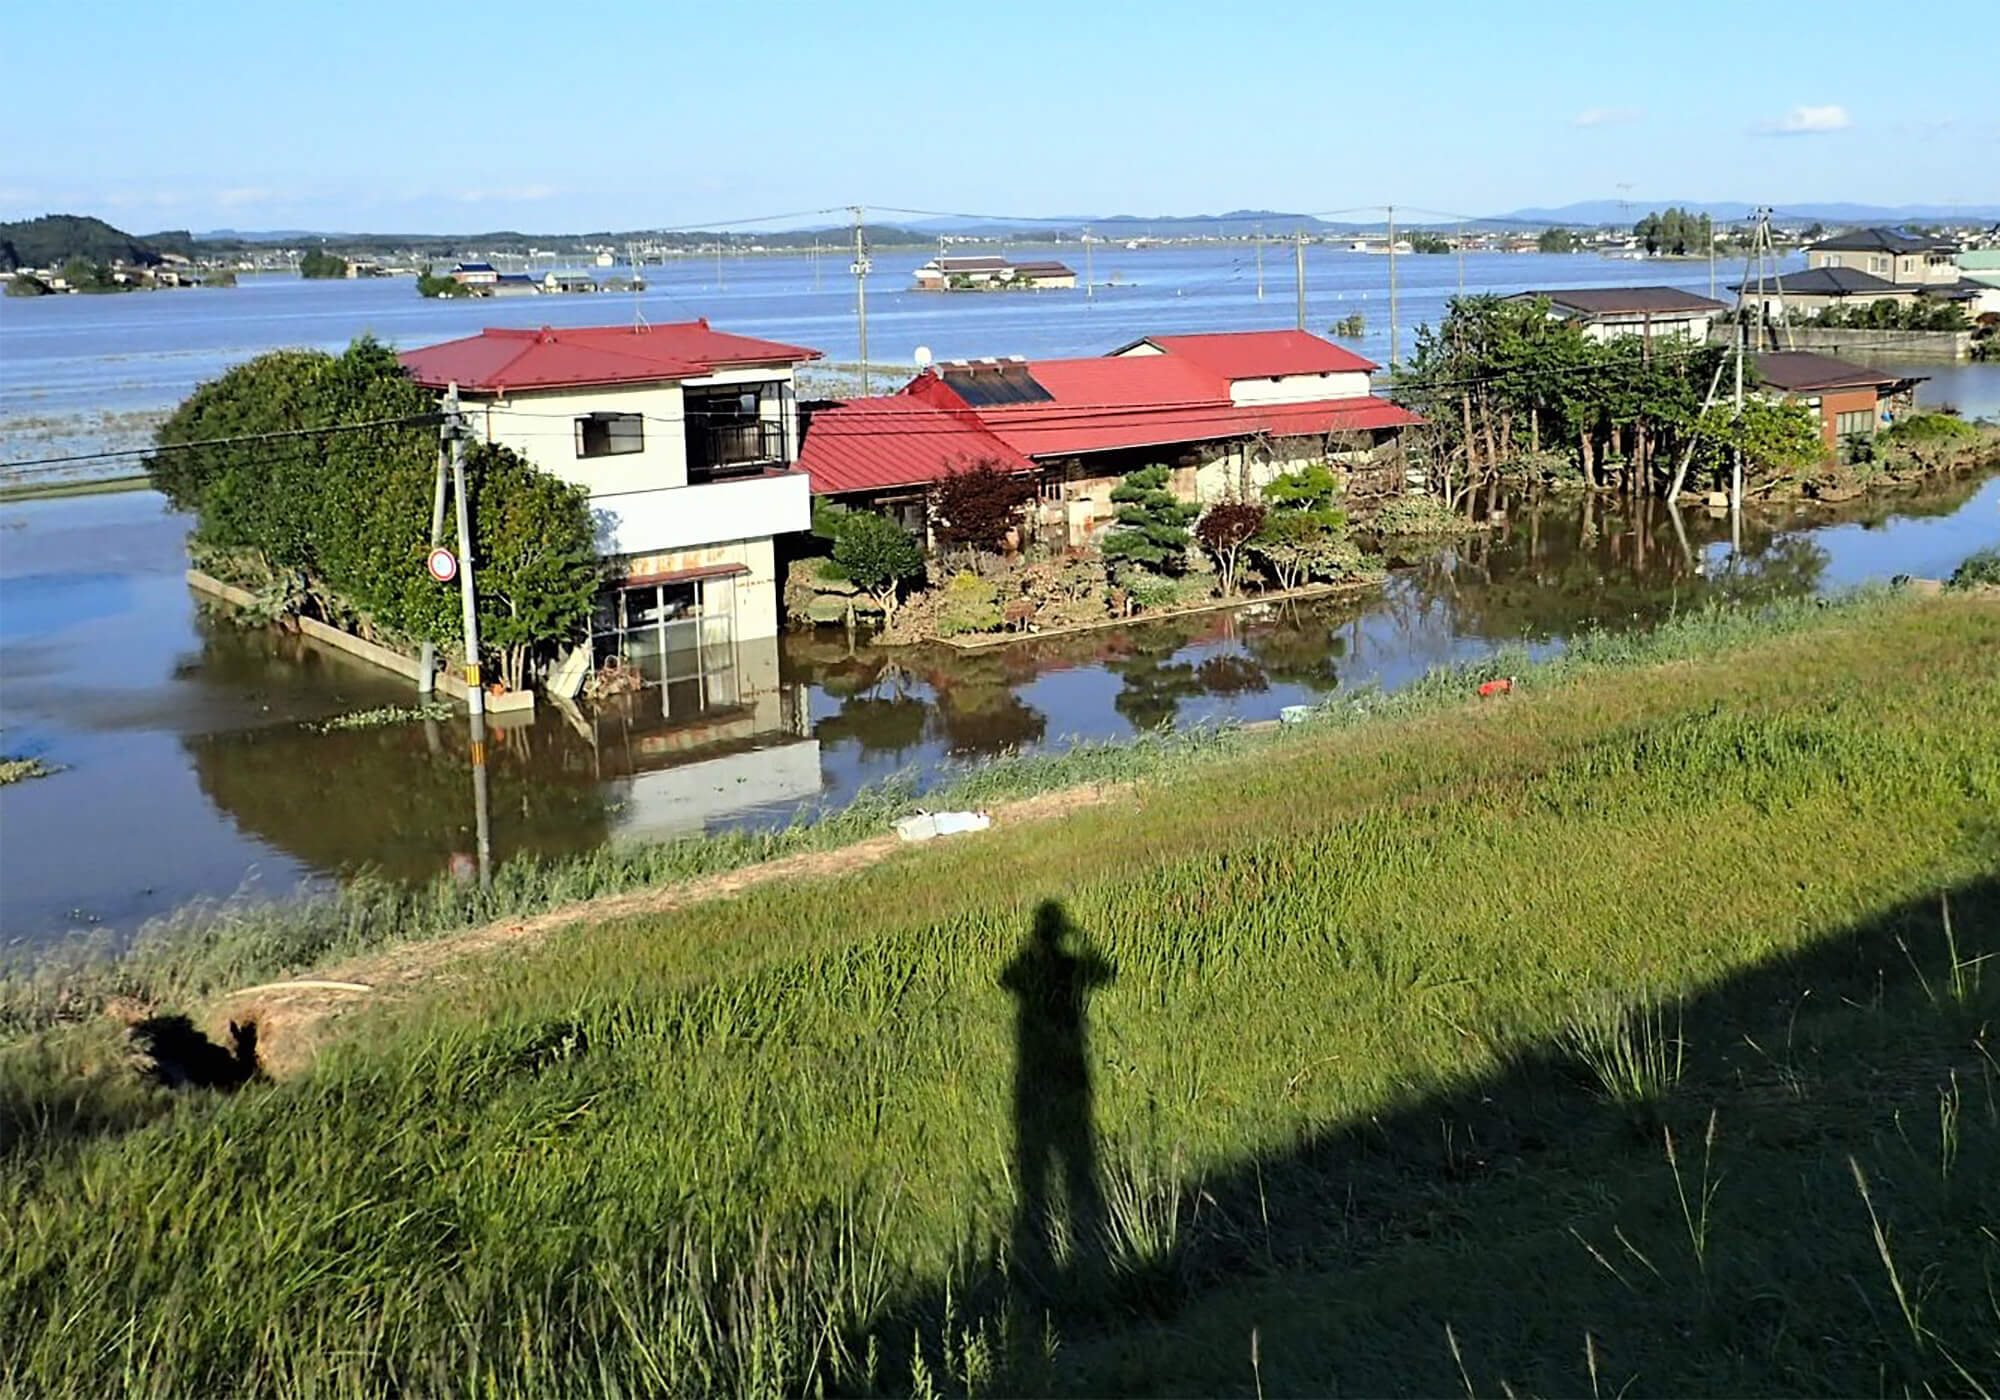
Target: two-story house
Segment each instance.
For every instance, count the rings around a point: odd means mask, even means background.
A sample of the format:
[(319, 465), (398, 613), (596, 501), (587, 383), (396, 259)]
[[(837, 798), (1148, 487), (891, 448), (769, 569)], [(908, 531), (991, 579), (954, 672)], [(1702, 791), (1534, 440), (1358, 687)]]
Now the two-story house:
[(1868, 274), (1891, 283), (1912, 286), (1928, 284), (1954, 285), (1961, 276), (1954, 260), (1959, 247), (1949, 240), (1913, 235), (1892, 229), (1870, 228), (1841, 233), (1806, 246), (1807, 269), (1840, 268)]
[(482, 441), (500, 444), (588, 492), (608, 576), (593, 623), (593, 661), (622, 656), (652, 682), (671, 682), (675, 656), (719, 643), (775, 636), (779, 618), (773, 536), (810, 528), (810, 498), (806, 474), (792, 470), (799, 440), (793, 370), (818, 350), (716, 331), (703, 320), (688, 323), (594, 328), (486, 329), (479, 334), (408, 352), (401, 359), (417, 382), (440, 391), (455, 383), (472, 432)]
[(1806, 245), (1807, 269), (1767, 278), (1763, 284), (1745, 283), (1733, 288), (1749, 303), (1762, 297), (1764, 318), (1775, 321), (1784, 315), (1809, 316), (1830, 308), (1865, 307), (1884, 300), (1903, 307), (1924, 300), (1958, 303), (1971, 311), (1980, 289), (1964, 281), (1956, 261), (1957, 245), (1946, 240), (1889, 229), (1871, 228), (1847, 232)]

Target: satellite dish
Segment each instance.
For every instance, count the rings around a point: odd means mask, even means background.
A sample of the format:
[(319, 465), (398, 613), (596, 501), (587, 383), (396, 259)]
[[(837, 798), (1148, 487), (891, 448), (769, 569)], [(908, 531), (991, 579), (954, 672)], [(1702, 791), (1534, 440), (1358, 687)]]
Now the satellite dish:
[(919, 369), (929, 368), (933, 361), (933, 356), (929, 346), (919, 345), (914, 352), (914, 360)]

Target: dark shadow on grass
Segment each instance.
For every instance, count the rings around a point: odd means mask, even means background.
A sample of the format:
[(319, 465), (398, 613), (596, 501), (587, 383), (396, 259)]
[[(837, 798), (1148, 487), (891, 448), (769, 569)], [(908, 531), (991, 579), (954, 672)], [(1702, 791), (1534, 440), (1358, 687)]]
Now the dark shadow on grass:
[(157, 1083), (170, 1088), (201, 1088), (231, 1091), (250, 1081), (258, 1073), (256, 1022), (229, 1022), (230, 1048), (210, 1040), (186, 1015), (153, 1016), (132, 1026), (132, 1041), (144, 1058), (142, 1072)]
[(1104, 1229), (1104, 1205), (1097, 1158), (1092, 1079), (1088, 1054), (1087, 1003), (1094, 990), (1114, 979), (1113, 969), (1087, 946), (1059, 903), (1050, 899), (1038, 906), (1031, 934), (999, 980), (1016, 1002), (1013, 1113), (1015, 1141), (1014, 1184), (1018, 1199), (1010, 1256), (1022, 1279), (1045, 1279), (1060, 1270), (1085, 1271), (1093, 1267)]
[[(1096, 1171), (1096, 1149), (1076, 1144), (1090, 1117), (1081, 1014), (1022, 1013), (1023, 1050), (1040, 1054), (1028, 1030), (1051, 1031), (1072, 1084), (1080, 1072), (1086, 1095), (1042, 1121), (1044, 1062), (1025, 1055), (1016, 1065), (1022, 1187), (1012, 1258), (993, 1246), (937, 1288), (895, 1298), (868, 1327), (884, 1349), (879, 1384), (894, 1392), (909, 1376), (914, 1335), (930, 1380), (953, 1391), (951, 1347), (978, 1333), (998, 1355), (985, 1384), (996, 1393), (1260, 1394), (1617, 1393), (2000, 1392), (2000, 1309), (1986, 1277), (2000, 1261), (2000, 1057), (2000, 876), (1949, 890), (1950, 943), (1937, 895), (1910, 901), (1850, 930), (1624, 1023), (1637, 1049), (1658, 1051), (1654, 1088), (1619, 1094), (1573, 1036), (1501, 1051), (1505, 1071), (1333, 1130), (1302, 1133), (1290, 1148), (1182, 1181), (1172, 1291), (1120, 1267), (1104, 1237), (1060, 1263), (1032, 1253), (1048, 1207), (1035, 1160)], [(1876, 1210), (1918, 1305), (1915, 1325), (1902, 1315), (1870, 1226)], [(1053, 955), (1038, 935), (1007, 976)], [(1858, 1191), (1855, 1167), (1874, 1180), (1869, 1202)]]

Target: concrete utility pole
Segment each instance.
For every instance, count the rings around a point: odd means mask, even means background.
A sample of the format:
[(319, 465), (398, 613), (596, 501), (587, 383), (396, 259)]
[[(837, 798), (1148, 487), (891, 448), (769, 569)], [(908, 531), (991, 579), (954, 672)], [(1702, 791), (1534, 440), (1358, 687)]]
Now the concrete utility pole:
[[(441, 428), (437, 455), (429, 545), (434, 552), (442, 542), (446, 501), (446, 487), (449, 458), (449, 419)], [(427, 637), (422, 642), (420, 652), (420, 673), (417, 681), (419, 698), (427, 701), (435, 692), (436, 670), (435, 642)]]
[(1295, 273), (1297, 309), (1296, 313), (1297, 329), (1305, 331), (1307, 323), (1305, 257), (1305, 245), (1303, 228), (1295, 232)]
[(1744, 345), (1747, 328), (1742, 292), (1740, 289), (1736, 329), (1733, 404), (1732, 477), (1730, 499), (1732, 513), (1740, 514), (1743, 486), (1743, 465), (1741, 441), (1744, 401)]
[(481, 673), (469, 505), (464, 468), (464, 444), (468, 433), (460, 407), (456, 381), (448, 385), (445, 410), (455, 504), (458, 563), (464, 634), (466, 701), (468, 706), (470, 735), (469, 752), (473, 775), (478, 866), (481, 890), (490, 889), (491, 852), (486, 755), (484, 695)]
[(851, 206), (854, 222), (853, 234), (854, 248), (854, 260), (850, 269), (856, 280), (856, 305), (859, 345), (861, 397), (867, 397), (869, 393), (869, 365), (865, 286), (869, 265), (864, 244), (863, 206)]
[(1393, 373), (1398, 357), (1399, 338), (1398, 317), (1398, 291), (1396, 257), (1396, 235), (1393, 204), (1386, 207), (1387, 219), (1390, 319), (1389, 369)]

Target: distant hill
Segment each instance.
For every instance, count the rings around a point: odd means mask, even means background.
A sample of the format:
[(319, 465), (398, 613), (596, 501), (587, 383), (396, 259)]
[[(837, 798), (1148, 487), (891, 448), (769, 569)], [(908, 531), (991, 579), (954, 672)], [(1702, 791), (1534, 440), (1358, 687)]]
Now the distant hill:
[[(1495, 221), (1589, 226), (1629, 224), (1649, 211), (1677, 207), (1697, 215), (1705, 213), (1717, 221), (1740, 221), (1751, 217), (1756, 207), (1747, 203), (1659, 199), (1629, 201), (1603, 200), (1585, 201), (1552, 208), (1525, 208), (1495, 217)], [(1811, 220), (1840, 225), (1983, 221), (2000, 219), (2000, 205), (1920, 205), (1886, 206), (1844, 202), (1804, 203), (1775, 205), (1775, 217), (1788, 221)]]
[(161, 251), (153, 245), (93, 217), (60, 214), (13, 222), (0, 222), (0, 271), (10, 272), (19, 268), (58, 265), (72, 257), (83, 257), (97, 263), (123, 262), (132, 265), (153, 266), (163, 261)]

